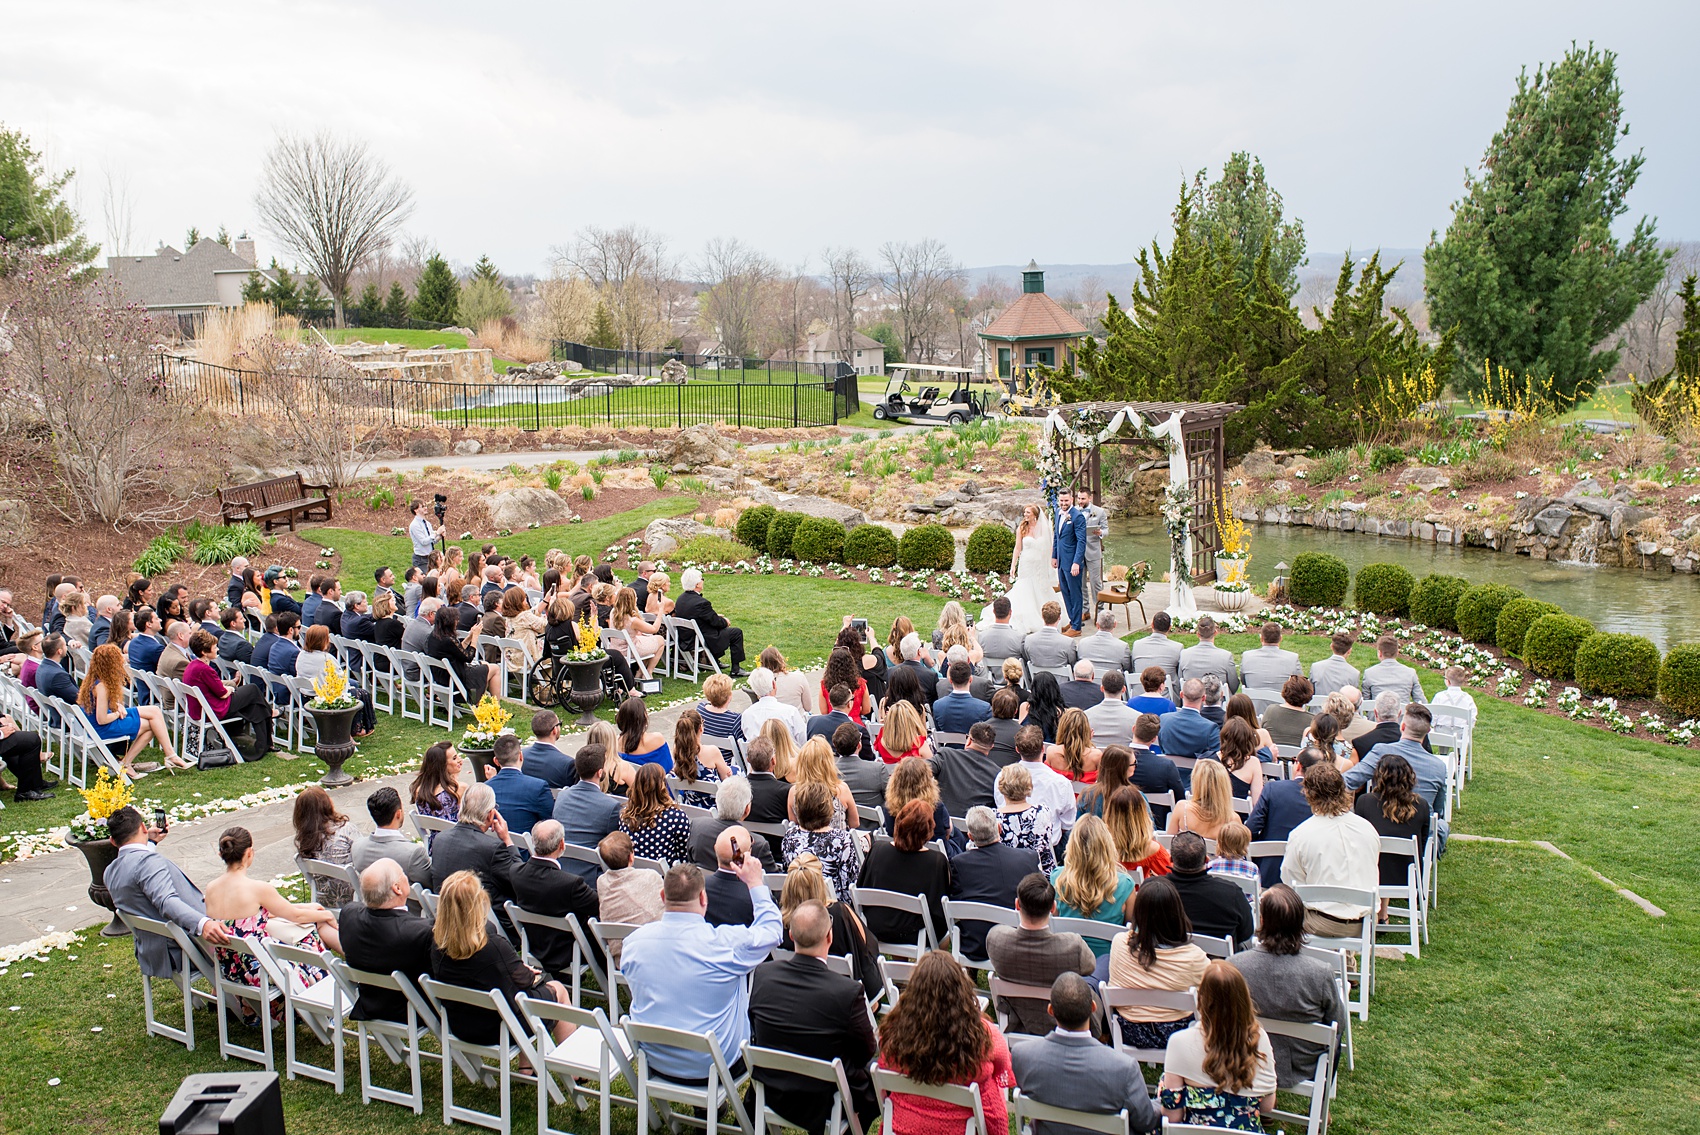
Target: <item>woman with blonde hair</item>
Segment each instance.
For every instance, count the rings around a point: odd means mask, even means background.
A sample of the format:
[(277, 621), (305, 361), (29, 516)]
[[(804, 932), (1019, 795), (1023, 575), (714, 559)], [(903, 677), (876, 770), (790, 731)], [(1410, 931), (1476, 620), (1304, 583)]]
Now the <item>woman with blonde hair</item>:
[(1085, 711), (1071, 706), (1062, 713), (1056, 728), (1057, 743), (1047, 746), (1046, 759), (1049, 765), (1077, 784), (1090, 785), (1096, 781), (1102, 753), (1092, 744), (1093, 730)]
[(1240, 970), (1226, 961), (1209, 961), (1196, 984), (1197, 1023), (1168, 1037), (1164, 1071), (1159, 1082), (1159, 1107), (1169, 1121), (1240, 1131), (1262, 1132), (1261, 1115), (1272, 1113), (1276, 1102), (1277, 1076), (1271, 1042), (1259, 1023), (1246, 980)]
[[(942, 652), (959, 643), (970, 651), (970, 661), (977, 666), (984, 656), (973, 628), (968, 624), (966, 615), (961, 603), (953, 599), (947, 602), (941, 609), (931, 641), (935, 650)], [(951, 633), (953, 628), (962, 632), (953, 639)]]
[(1222, 825), (1235, 818), (1236, 814), (1232, 806), (1233, 796), (1229, 773), (1219, 760), (1199, 760), (1193, 770), (1190, 799), (1178, 802), (1170, 812), (1166, 827), (1168, 834), (1191, 831), (1210, 841), (1214, 841)]
[(831, 745), (824, 735), (810, 737), (799, 753), (791, 777), (794, 786), (788, 795), (787, 810), (790, 819), (797, 821), (795, 802), (799, 789), (807, 784), (819, 784), (827, 790), (832, 799), (832, 828), (856, 830), (860, 822), (857, 808), (851, 791), (839, 773)]
[(60, 611), (65, 616), (65, 620), (62, 633), (67, 640), (87, 648), (92, 634), (92, 621), (89, 617), (88, 596), (80, 591), (73, 591), (60, 601)]
[(666, 645), (665, 635), (661, 633), (661, 624), (647, 622), (638, 611), (636, 591), (629, 587), (620, 587), (616, 593), (608, 618), (609, 627), (624, 632), (625, 640), (613, 640), (622, 648), (629, 642), (647, 669), (653, 670)]
[(1040, 869), (1048, 875), (1057, 866), (1053, 847), (1050, 841), (1051, 822), (1046, 806), (1030, 800), (1033, 786), (1030, 771), (1018, 762), (1003, 767), (996, 778), (996, 789), (1004, 799), (997, 812), (1001, 840), (1012, 847), (1035, 851), (1038, 856)]
[(790, 669), (783, 654), (777, 647), (769, 645), (760, 652), (758, 665), (774, 674), (773, 696), (778, 700), (797, 709), (807, 718), (815, 713), (815, 703), (810, 683), (804, 675)]
[(920, 713), (907, 700), (895, 700), (887, 705), (884, 717), (874, 741), (874, 751), (885, 764), (896, 764), (909, 757), (932, 758), (932, 748), (924, 730)]
[[(972, 628), (963, 623), (954, 623), (943, 628), (939, 635), (939, 646), (941, 658), (948, 655), (949, 649), (961, 645), (968, 655), (968, 659), (976, 674), (984, 672), (981, 663), (983, 656), (983, 651)], [(945, 664), (941, 661), (941, 667)]]
[(673, 613), (674, 601), (667, 597), (672, 585), (671, 579), (667, 572), (657, 571), (648, 576), (644, 613), (653, 618)]
[(820, 860), (812, 853), (805, 851), (798, 854), (787, 863), (785, 881), (779, 903), (785, 930), (781, 945), (785, 949), (795, 949), (790, 934), (791, 918), (800, 906), (808, 902), (818, 902), (825, 906), (831, 919), (831, 941), (829, 953), (850, 958), (853, 973), (863, 984), (866, 995), (870, 1000), (878, 997), (885, 987), (878, 965), (878, 943), (846, 900), (834, 897), (826, 883)]
[[(1135, 888), (1132, 876), (1120, 866), (1116, 846), (1104, 821), (1095, 816), (1088, 815), (1078, 818), (1069, 837), (1064, 865), (1051, 873), (1050, 880), (1057, 893), (1057, 914), (1063, 917), (1084, 918), (1116, 926), (1125, 925), (1124, 904)], [(1097, 957), (1108, 954), (1109, 944), (1101, 939), (1089, 939), (1088, 943)]]
[(123, 652), (108, 642), (94, 649), (78, 693), (78, 702), (102, 740), (131, 740), (121, 760), (121, 771), (132, 780), (146, 774), (135, 767), (135, 758), (152, 740), (162, 750), (169, 769), (193, 768), (192, 762), (182, 759), (175, 751), (160, 707), (125, 705), (128, 670)]
[(934, 839), (948, 840), (951, 829), (950, 817), (940, 798), (939, 788), (930, 763), (925, 759), (911, 757), (903, 760), (893, 769), (885, 790), (884, 807), (886, 813), (885, 828), (888, 834), (894, 834), (895, 818), (909, 803), (918, 800), (926, 804), (934, 820)]
[[(522, 1016), (514, 1000), (520, 992), (537, 999), (568, 1003), (566, 988), (523, 963), (505, 936), (489, 934), (490, 900), (477, 874), (467, 869), (451, 874), (442, 884), (432, 933), (431, 976), (440, 982), (465, 988), (498, 992), (517, 1016)], [(473, 1044), (494, 1045), (501, 1037), (501, 1018), (495, 1011), (454, 1001), (444, 1002), (447, 1023), (458, 1039)], [(573, 1030), (573, 1026), (556, 1023), (555, 1040), (564, 1040)]]
[[(673, 742), (673, 775), (686, 786), (701, 783), (717, 783), (735, 774), (725, 761), (719, 748), (702, 746), (703, 722), (696, 710), (687, 708), (681, 712), (675, 723)], [(715, 807), (712, 794), (684, 789), (680, 793), (681, 803), (709, 809)]]
[(785, 722), (778, 718), (770, 718), (761, 726), (760, 735), (773, 745), (773, 775), (780, 781), (790, 782), (793, 778), (798, 755), (798, 747)]
[(635, 855), (670, 864), (687, 861), (690, 824), (688, 815), (671, 799), (661, 767), (655, 764), (640, 765), (632, 781), (627, 801), (620, 813), (618, 829), (632, 838)]
[(1140, 870), (1149, 878), (1168, 874), (1172, 869), (1169, 853), (1156, 839), (1149, 809), (1140, 789), (1130, 784), (1114, 790), (1105, 802), (1104, 820), (1116, 845), (1117, 858), (1127, 871)]

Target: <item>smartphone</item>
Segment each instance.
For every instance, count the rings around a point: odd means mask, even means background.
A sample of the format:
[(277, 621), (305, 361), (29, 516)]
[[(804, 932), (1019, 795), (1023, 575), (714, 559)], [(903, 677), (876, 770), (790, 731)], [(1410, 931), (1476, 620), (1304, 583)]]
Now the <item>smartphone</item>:
[(975, 624), (975, 616), (967, 613), (965, 616), (966, 625), (972, 628)]
[(864, 618), (851, 618), (851, 627), (862, 632), (866, 632), (868, 625), (868, 621)]
[(153, 827), (157, 830), (162, 832), (167, 829), (167, 821), (166, 812), (163, 807), (156, 807), (153, 812)]
[(738, 867), (742, 867), (745, 862), (745, 855), (736, 837), (731, 837), (732, 862)]

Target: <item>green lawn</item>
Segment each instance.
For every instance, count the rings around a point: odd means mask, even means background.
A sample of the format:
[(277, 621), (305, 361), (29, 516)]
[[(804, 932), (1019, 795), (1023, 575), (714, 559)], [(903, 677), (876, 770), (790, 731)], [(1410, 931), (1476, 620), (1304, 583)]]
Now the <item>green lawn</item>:
[[(498, 404), (433, 409), (432, 417), (446, 424), (497, 426), (542, 429), (568, 426), (620, 425), (665, 428), (677, 425), (682, 415), (687, 421), (720, 420), (729, 424), (760, 428), (831, 424), (832, 415), (831, 393), (820, 384), (792, 386), (787, 372), (784, 384), (760, 381), (760, 372), (749, 372), (753, 379), (748, 385), (735, 385), (738, 372), (703, 372), (689, 383), (603, 388), (587, 396), (569, 399), (565, 391), (549, 385), (525, 388), (496, 387), (486, 397), (512, 399)], [(857, 413), (871, 423), (871, 414), (864, 410)]]
[(389, 328), (330, 328), (322, 329), (325, 336), (335, 345), (357, 341), (374, 344), (383, 343), (392, 343), (415, 349), (427, 349), (438, 346), (463, 349), (467, 347), (467, 337), (459, 333), (434, 330), (424, 330)]
[[(1575, 863), (1529, 845), (1454, 841), (1443, 859), (1431, 941), (1420, 960), (1380, 961), (1369, 1020), (1355, 1024), (1357, 1071), (1343, 1072), (1332, 1128), (1341, 1135), (1419, 1132), (1456, 1133), (1683, 1132), (1700, 1130), (1695, 1107), (1700, 1074), (1700, 895), (1693, 884), (1700, 878), (1700, 754), (1664, 745), (1630, 740), (1480, 694), (1477, 775), (1466, 789), (1454, 832), (1555, 842)], [(103, 943), (91, 935), (79, 946), (41, 962), (16, 963), (0, 981), (0, 1012), (17, 1005), (0, 1037), (0, 1132), (150, 1129), (181, 1077), (194, 1071), (248, 1070), (242, 1062), (224, 1064), (204, 1041), (195, 1052), (141, 1034), (137, 977), (127, 942)], [(822, 655), (843, 613), (855, 612), (882, 623), (901, 611), (925, 626), (942, 598), (860, 584), (788, 577), (714, 577), (707, 593), (745, 629), (752, 650), (771, 640), (800, 664)], [(304, 1080), (285, 1083), (284, 1098), (291, 1130), (368, 1135), (441, 1130), (438, 1080), (427, 1072), (427, 1113), (421, 1117)], [(415, 749), (430, 735), (384, 718), (372, 753)], [(1594, 879), (1590, 866), (1667, 910), (1653, 919)], [(530, 1130), (534, 1120), (531, 1092), (516, 1089), (515, 1130)], [(559, 1109), (554, 1122), (575, 1131), (594, 1130), (595, 1118)], [(1326, 639), (1288, 639), (1308, 662), (1327, 653)], [(593, 542), (554, 538), (562, 547), (599, 552), (611, 539), (598, 534)], [(615, 1131), (635, 1135), (631, 1111), (614, 1115)], [(1256, 643), (1245, 634), (1221, 639), (1236, 653)], [(175, 780), (213, 785), (215, 773)], [(494, 1094), (468, 1088), (468, 1097), (486, 1103)], [(341, 535), (333, 542), (354, 552), (357, 544)]]

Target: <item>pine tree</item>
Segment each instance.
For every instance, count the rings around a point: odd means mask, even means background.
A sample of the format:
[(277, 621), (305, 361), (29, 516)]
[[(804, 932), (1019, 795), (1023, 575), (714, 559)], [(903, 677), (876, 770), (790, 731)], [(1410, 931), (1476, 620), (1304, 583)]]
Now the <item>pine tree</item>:
[(214, 238), (215, 242), (231, 249), (232, 242), (230, 234), (225, 226), (220, 225)]
[[(48, 175), (43, 161), (22, 133), (0, 127), (0, 246), (50, 254), (77, 268), (92, 263), (100, 249), (88, 241), (81, 230), (81, 220), (64, 197), (64, 192), (75, 171), (68, 170), (55, 176)], [(0, 260), (0, 276), (6, 272), (7, 264)]]
[(1621, 244), (1612, 233), (1613, 224), (1627, 213), (1627, 198), (1644, 161), (1640, 151), (1620, 160), (1613, 154), (1618, 136), (1626, 134), (1614, 54), (1573, 47), (1558, 64), (1520, 75), (1504, 128), (1493, 137), (1483, 158), (1480, 176), (1467, 175), (1465, 196), (1453, 206), (1454, 217), (1443, 240), (1432, 236), (1425, 254), (1427, 297), (1433, 326), (1456, 329), (1462, 364), (1460, 382), (1468, 391), (1480, 389), (1486, 365), (1507, 370), (1517, 382), (1550, 383), (1553, 399), (1563, 404), (1584, 396), (1619, 360), (1616, 347), (1600, 349), (1648, 295), (1662, 275), (1667, 254), (1657, 247), (1653, 221), (1644, 216)]
[(444, 258), (439, 254), (431, 254), (416, 284), (416, 294), (413, 307), (414, 317), (425, 321), (443, 324), (454, 324), (458, 318), (460, 286)]
[(318, 280), (309, 276), (302, 286), (300, 296), (300, 307), (302, 315), (309, 318), (319, 318), (334, 312), (332, 300), (323, 290)]
[(459, 302), (460, 318), (466, 325), (475, 329), (489, 321), (511, 315), (513, 311), (512, 299), (506, 287), (498, 281), (475, 275), (462, 291)]
[(590, 332), (587, 338), (587, 345), (600, 348), (615, 349), (619, 346), (618, 337), (615, 331), (610, 313), (605, 303), (598, 300), (594, 313)]
[(409, 321), (409, 301), (405, 290), (399, 281), (393, 281), (382, 311), (382, 325), (390, 327), (405, 328)]
[(257, 303), (267, 301), (267, 282), (264, 276), (256, 269), (250, 271), (243, 286), (242, 297), (245, 303)]
[(1700, 425), (1700, 421), (1693, 420), (1700, 411), (1700, 298), (1696, 294), (1697, 279), (1693, 273), (1684, 278), (1679, 294), (1682, 304), (1682, 325), (1676, 337), (1675, 356), (1671, 370), (1657, 378), (1633, 383), (1631, 387), (1631, 405), (1635, 412), (1655, 431), (1669, 435), (1684, 426)]
[(1282, 196), (1268, 184), (1262, 162), (1249, 152), (1236, 152), (1224, 163), (1220, 179), (1206, 185), (1203, 169), (1194, 178), (1193, 193), (1197, 206), (1192, 222), (1198, 239), (1206, 244), (1225, 239), (1232, 248), (1241, 285), (1251, 286), (1266, 243), (1269, 247), (1268, 274), (1288, 299), (1298, 291), (1297, 269), (1306, 263), (1303, 221), (1285, 219)]
[(301, 304), (300, 292), (289, 271), (279, 266), (274, 258), (271, 263), (275, 276), (275, 281), (267, 290), (265, 297), (280, 314), (299, 315)]
[(382, 305), (382, 300), (375, 282), (369, 282), (362, 291), (358, 305), (361, 322), (367, 326), (376, 326), (381, 317)]
[(476, 281), (483, 280), (500, 285), (502, 281), (501, 275), (494, 264), (490, 260), (487, 255), (481, 255), (473, 269), (471, 280)]
[(1690, 274), (1684, 278), (1679, 295), (1682, 301), (1683, 325), (1676, 338), (1674, 363), (1672, 373), (1689, 385), (1700, 385), (1700, 300), (1696, 296), (1697, 280), (1696, 274)]

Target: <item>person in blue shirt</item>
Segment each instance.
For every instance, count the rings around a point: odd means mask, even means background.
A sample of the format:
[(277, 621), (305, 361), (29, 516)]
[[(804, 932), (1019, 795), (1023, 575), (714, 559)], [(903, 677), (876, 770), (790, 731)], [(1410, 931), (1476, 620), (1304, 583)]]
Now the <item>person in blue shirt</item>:
[[(576, 753), (574, 758), (578, 781), (562, 791), (556, 801), (551, 817), (562, 824), (566, 841), (579, 846), (593, 847), (617, 828), (624, 799), (604, 791), (611, 778), (605, 747), (598, 744), (587, 744)], [(575, 859), (563, 862), (563, 867), (590, 879), (598, 872), (594, 866)]]
[(523, 750), (522, 772), (542, 780), (552, 789), (569, 787), (579, 779), (573, 758), (558, 747), (561, 736), (560, 718), (551, 710), (543, 709), (533, 715), (532, 729), (535, 740)]
[[(666, 873), (663, 886), (664, 911), (660, 920), (640, 927), (625, 939), (619, 966), (631, 989), (630, 1019), (638, 1023), (659, 1025), (713, 1036), (734, 1077), (742, 1070), (741, 1048), (750, 1038), (747, 977), (780, 943), (783, 930), (781, 915), (766, 884), (760, 859), (747, 854), (736, 872), (748, 889), (754, 913), (750, 925), (711, 925), (706, 921), (707, 897), (702, 869), (693, 864), (677, 864)], [(662, 1077), (685, 1083), (705, 1084), (712, 1062), (705, 1054), (661, 1046), (645, 1046), (649, 1063)]]
[(154, 673), (165, 644), (157, 632), (159, 619), (154, 609), (140, 606), (133, 615), (135, 633), (127, 645), (128, 661), (131, 669)]
[(947, 670), (952, 692), (934, 701), (932, 709), (935, 728), (942, 732), (966, 734), (972, 724), (991, 718), (991, 709), (989, 703), (973, 696), (970, 690), (972, 667), (966, 661), (952, 662)]
[(1159, 666), (1149, 666), (1140, 672), (1139, 679), (1142, 692), (1139, 696), (1131, 697), (1127, 704), (1138, 713), (1148, 713), (1160, 716), (1173, 712), (1178, 708), (1174, 702), (1163, 693), (1168, 674)]
[(522, 747), (517, 736), (505, 734), (496, 739), (493, 749), (492, 759), (498, 771), (486, 780), (496, 795), (497, 809), (513, 831), (528, 832), (540, 821), (552, 818), (555, 801), (547, 783), (521, 772)]

